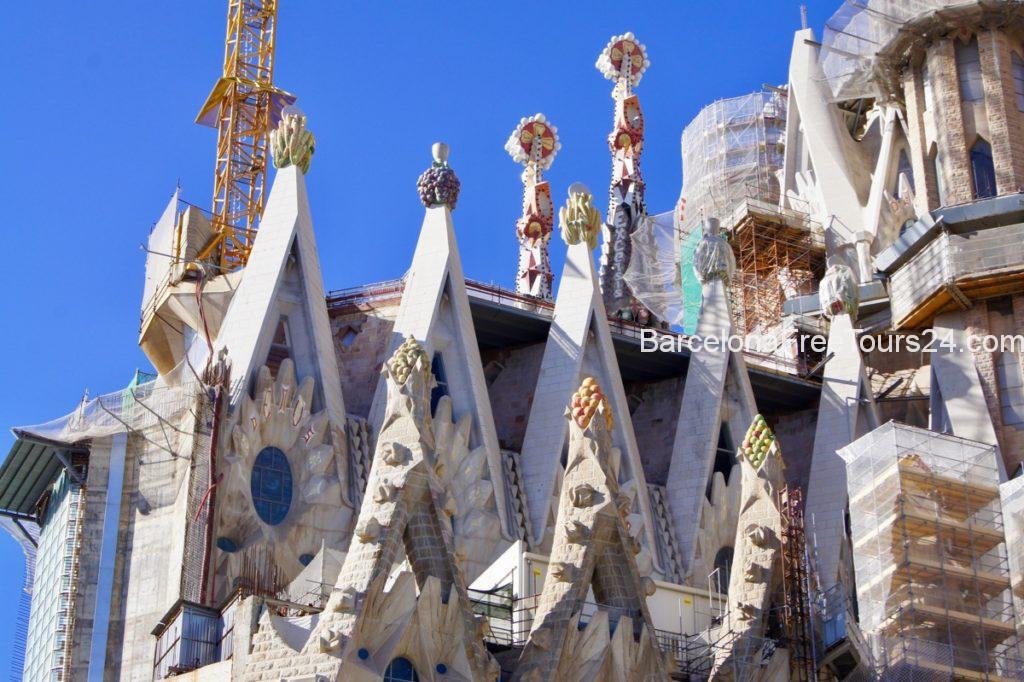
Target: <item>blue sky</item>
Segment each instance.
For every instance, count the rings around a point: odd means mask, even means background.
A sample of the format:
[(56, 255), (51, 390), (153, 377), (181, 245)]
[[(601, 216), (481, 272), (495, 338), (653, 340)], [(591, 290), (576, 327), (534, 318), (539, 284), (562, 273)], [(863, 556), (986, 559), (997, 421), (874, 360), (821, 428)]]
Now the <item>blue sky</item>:
[[(650, 211), (671, 210), (681, 187), (679, 137), (684, 126), (705, 103), (785, 82), (793, 31), (799, 27), (799, 1), (719, 2), (360, 2), (281, 0), (275, 82), (298, 96), (318, 143), (308, 182), (326, 289), (337, 289), (402, 275), (411, 257), (422, 215), (414, 187), (417, 175), (429, 164), (431, 142), (446, 140), (463, 188), (454, 222), (467, 276), (512, 287), (517, 255), (514, 223), (521, 209), (519, 169), (502, 147), (520, 117), (543, 111), (558, 127), (563, 147), (548, 176), (558, 205), (573, 181), (585, 182), (600, 200), (607, 188), (610, 169), (606, 138), (611, 126), (611, 85), (593, 68), (597, 56), (611, 35), (631, 30), (646, 44), (652, 64), (637, 90), (647, 119), (643, 167)], [(11, 3), (0, 26), (0, 64), (9, 103), (0, 109), (3, 151), (0, 163), (0, 201), (6, 257), (0, 272), (0, 318), (6, 321), (0, 401), (0, 455), (14, 441), (5, 427), (43, 422), (71, 411), (86, 388), (94, 395), (124, 387), (137, 367), (149, 368), (136, 343), (144, 259), (140, 246), (180, 180), (185, 200), (209, 206), (216, 132), (191, 123), (221, 68), (226, 1), (143, 2)], [(23, 571), (20, 549), (6, 534), (0, 533), (0, 602), (16, 604)], [(810, 25), (819, 30), (839, 1), (809, 2)], [(0, 676), (9, 657), (13, 623), (0, 618)], [(555, 238), (552, 251), (556, 272), (560, 271), (563, 248)]]

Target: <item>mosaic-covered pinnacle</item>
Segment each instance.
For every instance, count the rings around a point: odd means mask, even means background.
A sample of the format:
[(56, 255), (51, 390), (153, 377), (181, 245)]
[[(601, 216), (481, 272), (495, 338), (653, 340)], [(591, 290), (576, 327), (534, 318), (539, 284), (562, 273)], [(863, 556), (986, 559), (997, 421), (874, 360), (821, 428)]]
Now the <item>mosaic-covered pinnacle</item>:
[(588, 377), (583, 380), (579, 389), (573, 394), (569, 409), (569, 413), (578, 426), (585, 430), (600, 407), (604, 416), (606, 429), (610, 432), (614, 424), (614, 420), (610, 406), (597, 381), (592, 377)]
[(433, 164), (418, 177), (417, 184), (417, 189), (422, 203), (427, 207), (446, 205), (451, 209), (455, 209), (461, 186), (459, 180), (454, 172), (447, 163), (449, 148), (447, 144), (442, 142), (436, 142), (432, 147)]
[(559, 210), (559, 220), (562, 239), (571, 246), (585, 241), (591, 250), (596, 248), (601, 225), (601, 214), (593, 205), (593, 197), (587, 187), (581, 183), (573, 183), (569, 188), (567, 203)]
[(646, 47), (637, 40), (631, 31), (621, 35), (613, 36), (599, 56), (595, 67), (608, 79), (618, 84), (625, 82), (630, 86), (637, 86), (646, 70), (650, 66), (650, 62), (647, 58)]
[(315, 148), (315, 140), (312, 134), (306, 127), (307, 118), (296, 107), (285, 111), (277, 127), (270, 134), (271, 149), (274, 166), (278, 168), (283, 168), (293, 165), (297, 166), (305, 175), (308, 171)]
[(506, 142), (505, 149), (516, 162), (526, 166), (533, 165), (539, 170), (546, 170), (550, 168), (557, 153), (562, 148), (558, 136), (558, 129), (541, 112), (527, 118), (522, 118)]

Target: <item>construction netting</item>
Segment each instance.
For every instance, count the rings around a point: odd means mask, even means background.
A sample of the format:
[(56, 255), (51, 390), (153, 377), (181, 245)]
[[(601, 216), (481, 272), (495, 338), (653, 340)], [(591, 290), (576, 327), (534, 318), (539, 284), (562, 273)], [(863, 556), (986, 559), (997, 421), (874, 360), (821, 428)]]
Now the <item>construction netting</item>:
[(137, 373), (130, 384), (123, 389), (92, 398), (84, 397), (76, 409), (66, 415), (38, 425), (19, 427), (15, 430), (49, 441), (71, 444), (125, 432), (147, 435), (151, 432), (169, 434), (175, 433), (179, 428), (176, 420), (193, 405), (197, 394), (207, 390), (197, 374), (203, 367), (195, 368), (186, 359), (181, 361), (175, 369), (160, 377), (146, 376), (142, 373)]
[(825, 24), (819, 56), (820, 65), (836, 101), (879, 96), (876, 66), (880, 53), (916, 18), (935, 10), (979, 3), (975, 0), (846, 0)]
[[(691, 288), (683, 288), (688, 282), (682, 278), (676, 248), (676, 238), (672, 212), (649, 216), (640, 221), (631, 237), (631, 257), (624, 277), (634, 296), (657, 317), (675, 327), (685, 327), (686, 301), (693, 301), (695, 295), (699, 310), (700, 288), (698, 283), (695, 293)], [(685, 270), (692, 274), (692, 267)]]
[(944, 675), (943, 679), (1023, 679), (1024, 661), (1017, 633), (999, 489), (998, 456), (993, 446), (890, 421), (839, 451), (847, 465), (851, 541), (855, 567), (860, 624), (871, 642), (883, 679), (903, 679), (900, 675)]

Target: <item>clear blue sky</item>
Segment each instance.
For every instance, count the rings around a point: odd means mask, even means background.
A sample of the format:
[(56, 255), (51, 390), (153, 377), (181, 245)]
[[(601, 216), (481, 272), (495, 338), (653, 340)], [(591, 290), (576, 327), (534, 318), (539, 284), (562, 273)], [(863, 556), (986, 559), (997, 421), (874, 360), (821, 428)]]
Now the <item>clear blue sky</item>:
[[(326, 289), (342, 288), (402, 275), (410, 260), (422, 215), (414, 187), (416, 176), (428, 165), (432, 141), (447, 140), (463, 189), (454, 220), (467, 276), (512, 287), (516, 266), (514, 223), (520, 211), (519, 169), (502, 147), (520, 117), (542, 111), (558, 126), (563, 147), (548, 176), (558, 205), (571, 181), (584, 181), (599, 198), (605, 194), (611, 169), (605, 139), (611, 127), (611, 86), (593, 65), (611, 35), (631, 30), (647, 45), (652, 65), (638, 88), (647, 121), (643, 165), (650, 211), (671, 210), (681, 186), (679, 139), (682, 129), (705, 103), (785, 82), (793, 31), (799, 27), (799, 0), (712, 2), (353, 2), (330, 0), (281, 0), (275, 83), (297, 95), (318, 143), (308, 182)], [(1, 365), (0, 455), (5, 455), (13, 439), (5, 428), (44, 421), (70, 412), (87, 387), (93, 395), (123, 388), (136, 368), (149, 366), (136, 344), (144, 258), (139, 247), (180, 179), (185, 199), (205, 207), (210, 203), (215, 132), (191, 123), (221, 68), (226, 1), (135, 2), (11, 2), (0, 25), (0, 69), (8, 102), (0, 110), (0, 200), (5, 257), (0, 272)], [(13, 612), (22, 580), (22, 556), (15, 542), (0, 532), (0, 600)], [(818, 31), (840, 0), (809, 1), (810, 25)], [(0, 676), (6, 673), (13, 622), (0, 617)], [(552, 241), (556, 272), (560, 270), (562, 246)]]

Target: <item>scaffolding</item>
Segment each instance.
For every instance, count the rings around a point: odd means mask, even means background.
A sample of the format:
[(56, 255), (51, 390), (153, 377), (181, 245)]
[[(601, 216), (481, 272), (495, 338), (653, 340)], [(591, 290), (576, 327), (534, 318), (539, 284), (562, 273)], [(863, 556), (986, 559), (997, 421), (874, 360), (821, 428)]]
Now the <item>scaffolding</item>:
[(786, 96), (783, 90), (768, 89), (738, 97), (720, 100), (706, 106), (684, 129), (681, 140), (683, 183), (679, 202), (685, 201), (685, 211), (676, 211), (674, 217), (676, 243), (674, 251), (680, 260), (684, 300), (683, 329), (692, 334), (701, 305), (701, 287), (692, 271), (692, 254), (700, 235), (699, 227), (704, 217), (717, 217), (725, 228), (730, 227), (726, 218), (750, 195), (752, 187), (757, 197), (779, 197), (777, 173), (783, 166), (786, 119)]
[(722, 221), (747, 197), (749, 186), (757, 187), (764, 195), (777, 197), (779, 192), (777, 173), (783, 166), (786, 119), (786, 96), (784, 90), (771, 89), (717, 101), (705, 107), (685, 128), (681, 137), (683, 183), (681, 197), (686, 200), (686, 211), (676, 226), (684, 236), (698, 227), (704, 215), (717, 218)]
[(778, 492), (779, 504), (784, 520), (782, 541), (783, 595), (783, 625), (790, 653), (791, 669), (790, 679), (794, 682), (809, 682), (816, 679), (816, 660), (811, 621), (811, 576), (808, 570), (809, 565), (805, 534), (803, 494), (800, 488), (786, 485)]
[(870, 640), (881, 679), (1020, 680), (1024, 675), (1024, 661), (1016, 627), (999, 489), (998, 455), (992, 446), (891, 421), (839, 451), (847, 464), (851, 534), (861, 626)]
[(733, 289), (733, 310), (736, 326), (746, 334), (768, 336), (779, 332), (784, 302), (789, 299), (814, 293), (824, 271), (825, 259), (823, 233), (821, 226), (799, 210), (779, 208), (778, 203), (758, 197), (758, 188), (749, 186), (747, 195), (731, 217), (730, 240), (737, 259), (737, 267)]

